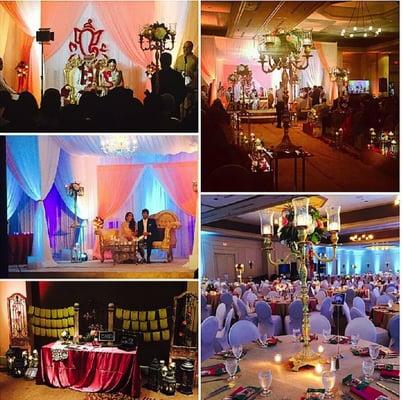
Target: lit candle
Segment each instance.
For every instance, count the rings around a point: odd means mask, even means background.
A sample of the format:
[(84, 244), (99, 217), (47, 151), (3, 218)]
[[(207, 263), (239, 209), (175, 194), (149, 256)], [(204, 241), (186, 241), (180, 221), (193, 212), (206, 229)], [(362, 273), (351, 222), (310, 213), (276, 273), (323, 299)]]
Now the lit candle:
[(339, 231), (339, 224), (336, 222), (331, 222), (329, 225), (329, 229), (327, 230), (332, 231)]
[(282, 361), (282, 357), (281, 354), (277, 353), (279, 354), (275, 354), (274, 359), (274, 360), (276, 363), (280, 363)]
[(320, 353), (323, 353), (324, 351), (324, 347), (321, 345), (319, 345), (317, 350), (319, 354)]
[(272, 226), (268, 224), (264, 224), (262, 228), (262, 231), (263, 235), (271, 235), (272, 233)]
[(321, 364), (317, 364), (315, 368), (315, 372), (318, 374), (321, 374), (323, 370), (323, 368)]
[(305, 214), (297, 216), (296, 226), (307, 227), (308, 225), (308, 218)]

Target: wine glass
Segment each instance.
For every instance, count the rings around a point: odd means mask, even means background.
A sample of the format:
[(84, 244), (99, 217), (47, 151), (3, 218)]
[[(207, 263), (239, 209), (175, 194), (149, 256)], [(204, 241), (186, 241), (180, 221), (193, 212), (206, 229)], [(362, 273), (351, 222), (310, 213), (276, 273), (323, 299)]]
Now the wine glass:
[(225, 368), (228, 374), (229, 374), (228, 381), (229, 382), (234, 381), (238, 366), (238, 360), (235, 358), (227, 358), (225, 361)]
[(239, 361), (242, 355), (243, 349), (242, 345), (237, 345), (239, 346), (232, 346), (232, 352), (235, 358)]
[(336, 375), (335, 371), (324, 371), (322, 374), (322, 383), (324, 387), (325, 391), (325, 395), (324, 398), (326, 399), (330, 399), (334, 397), (331, 391), (334, 388), (336, 380)]
[(294, 328), (293, 331), (293, 335), (295, 342), (296, 343), (300, 341), (301, 333), (299, 328)]
[(364, 380), (368, 383), (372, 382), (374, 380), (370, 377), (373, 375), (375, 367), (373, 360), (369, 359), (365, 360), (363, 360), (362, 367), (362, 371), (364, 376)]
[(272, 372), (269, 370), (265, 371), (262, 371), (258, 372), (258, 377), (260, 385), (263, 390), (261, 394), (261, 396), (265, 397), (269, 396), (271, 392), (270, 388), (272, 383)]
[(351, 337), (351, 344), (352, 348), (356, 348), (358, 344), (360, 336), (359, 334), (352, 334)]
[(328, 343), (330, 339), (331, 335), (331, 329), (323, 329), (322, 332), (322, 334), (324, 338), (324, 342)]
[(377, 359), (379, 354), (380, 348), (381, 347), (377, 344), (370, 344), (369, 347), (369, 354), (373, 362)]
[(268, 335), (264, 332), (265, 333), (260, 333), (260, 337), (259, 338), (261, 346), (265, 348), (266, 346), (267, 348), (267, 341)]

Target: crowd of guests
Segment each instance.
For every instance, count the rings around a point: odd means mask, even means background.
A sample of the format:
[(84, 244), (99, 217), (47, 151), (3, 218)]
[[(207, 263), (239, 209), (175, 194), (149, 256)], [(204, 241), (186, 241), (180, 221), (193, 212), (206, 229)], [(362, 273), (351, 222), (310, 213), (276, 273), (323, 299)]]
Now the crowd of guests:
[[(83, 91), (77, 104), (69, 104), (62, 106), (62, 99), (60, 91), (54, 88), (50, 88), (45, 91), (39, 105), (32, 93), (26, 91), (19, 94), (18, 99), (14, 100), (15, 94), (6, 85), (0, 85), (0, 132), (108, 132), (112, 131), (127, 132), (194, 132), (198, 131), (198, 115), (197, 74), (191, 83), (185, 82), (189, 74), (185, 74), (171, 67), (172, 57), (170, 53), (162, 53), (160, 58), (161, 68), (151, 76), (152, 92), (146, 91), (144, 101), (136, 97), (131, 89), (119, 86), (109, 90), (105, 96), (98, 96), (95, 90)], [(183, 68), (192, 68), (197, 71), (197, 59), (192, 53), (192, 42), (185, 42), (184, 53), (178, 60), (183, 59)], [(190, 43), (190, 48), (185, 47)]]

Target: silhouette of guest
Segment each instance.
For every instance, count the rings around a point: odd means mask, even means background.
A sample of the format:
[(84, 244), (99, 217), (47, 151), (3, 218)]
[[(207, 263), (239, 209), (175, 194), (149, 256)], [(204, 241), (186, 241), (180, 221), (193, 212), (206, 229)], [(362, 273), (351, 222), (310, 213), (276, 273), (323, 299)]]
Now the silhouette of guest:
[(183, 101), (186, 94), (185, 81), (182, 75), (177, 71), (171, 68), (172, 61), (172, 57), (170, 53), (162, 53), (160, 59), (161, 66), (161, 70), (156, 72), (152, 76), (151, 80), (152, 86), (152, 92), (161, 95), (168, 93), (174, 97), (176, 106), (175, 112), (175, 116), (180, 117), (180, 111), (179, 106)]

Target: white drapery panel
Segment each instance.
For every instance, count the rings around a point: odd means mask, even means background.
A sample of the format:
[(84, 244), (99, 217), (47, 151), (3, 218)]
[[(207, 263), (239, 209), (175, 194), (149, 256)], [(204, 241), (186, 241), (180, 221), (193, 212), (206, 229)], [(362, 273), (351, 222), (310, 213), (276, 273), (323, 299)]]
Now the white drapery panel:
[(309, 67), (305, 70), (301, 70), (299, 75), (300, 83), (300, 87), (304, 87), (323, 86), (324, 88), (324, 70), (319, 57), (316, 51), (312, 51), (312, 57), (309, 61)]
[(17, 208), (21, 198), (23, 192), (18, 183), (11, 172), (7, 166), (6, 170), (7, 178), (7, 221), (11, 218)]
[(51, 254), (45, 210), (43, 202), (52, 187), (55, 177), (58, 164), (60, 149), (52, 136), (28, 136), (22, 137), (12, 136), (7, 138), (7, 163), (16, 180), (27, 195), (37, 202), (34, 219), (34, 224), (33, 231), (34, 237), (32, 253), (32, 263), (41, 266), (51, 266), (55, 265)]

